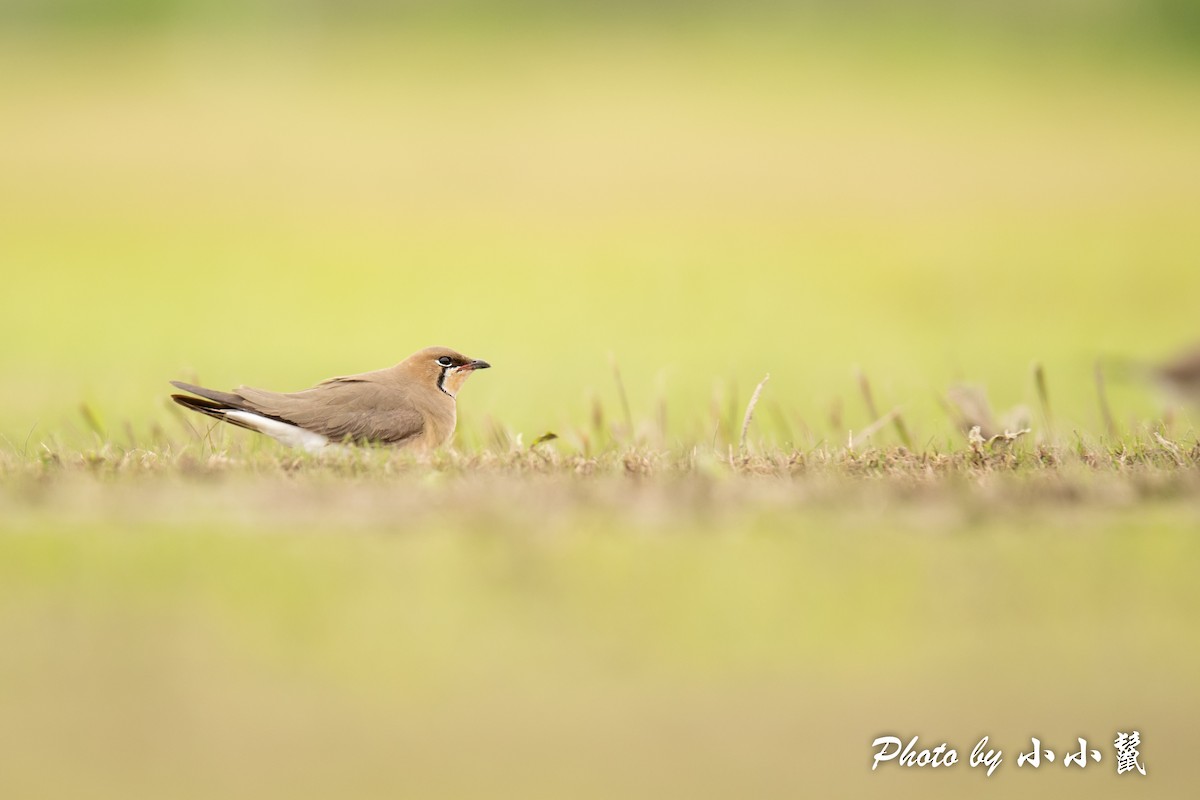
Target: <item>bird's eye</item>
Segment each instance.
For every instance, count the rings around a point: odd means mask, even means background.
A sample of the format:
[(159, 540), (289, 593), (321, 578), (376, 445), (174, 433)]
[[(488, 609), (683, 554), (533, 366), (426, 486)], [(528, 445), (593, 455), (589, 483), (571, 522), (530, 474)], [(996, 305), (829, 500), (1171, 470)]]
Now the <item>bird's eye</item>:
[(444, 367), (448, 367), (452, 366), (453, 362), (451, 358), (447, 356), (441, 356), (437, 361), (438, 364)]

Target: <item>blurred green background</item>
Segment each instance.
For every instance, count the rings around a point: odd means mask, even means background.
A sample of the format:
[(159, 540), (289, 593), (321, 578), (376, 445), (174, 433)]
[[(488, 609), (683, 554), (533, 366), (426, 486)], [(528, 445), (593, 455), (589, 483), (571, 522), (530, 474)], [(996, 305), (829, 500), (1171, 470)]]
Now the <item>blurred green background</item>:
[[(769, 400), (791, 421), (786, 433), (761, 414), (761, 434), (808, 445), (870, 422), (857, 397), (855, 367), (871, 377), (882, 408), (902, 405), (919, 442), (940, 441), (948, 426), (935, 398), (953, 380), (984, 384), (999, 408), (1031, 400), (1030, 363), (1043, 362), (1063, 426), (1100, 430), (1091, 372), (1096, 357), (1160, 358), (1200, 338), (1194, 303), (1200, 292), (1200, 152), (1194, 142), (1200, 116), (1195, 5), (1186, 2), (597, 4), (505, 3), (63, 2), (0, 3), (0, 259), (5, 275), (0, 331), (0, 431), (16, 446), (70, 433), (84, 400), (112, 427), (160, 422), (168, 378), (297, 390), (325, 377), (391, 365), (422, 345), (445, 344), (497, 364), (463, 395), (463, 442), (481, 442), (479, 422), (489, 418), (528, 437), (586, 421), (592, 396), (615, 403), (609, 356), (620, 364), (637, 419), (667, 408), (671, 441), (708, 440), (710, 404), (738, 403), (770, 371)], [(1160, 411), (1145, 387), (1116, 385), (1114, 408), (1122, 423)], [(830, 407), (843, 402), (845, 418), (831, 426)]]

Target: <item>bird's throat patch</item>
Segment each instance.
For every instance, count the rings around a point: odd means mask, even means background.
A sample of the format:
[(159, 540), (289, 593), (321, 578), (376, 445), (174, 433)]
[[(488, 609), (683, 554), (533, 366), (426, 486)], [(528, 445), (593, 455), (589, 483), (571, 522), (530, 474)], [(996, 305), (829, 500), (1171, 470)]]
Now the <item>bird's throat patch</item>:
[(456, 368), (453, 367), (447, 367), (441, 371), (437, 381), (437, 386), (440, 391), (454, 399), (456, 395), (452, 392), (447, 390), (445, 383), (450, 372)]

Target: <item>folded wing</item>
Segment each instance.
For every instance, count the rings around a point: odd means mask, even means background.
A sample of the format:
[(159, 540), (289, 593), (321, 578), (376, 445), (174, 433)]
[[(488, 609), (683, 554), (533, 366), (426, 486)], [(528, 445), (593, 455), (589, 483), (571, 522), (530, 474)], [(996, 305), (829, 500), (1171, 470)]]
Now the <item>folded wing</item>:
[(423, 417), (407, 396), (400, 390), (371, 381), (348, 378), (328, 381), (308, 390), (292, 393), (278, 393), (247, 387), (239, 387), (235, 392), (244, 402), (244, 409), (291, 424), (326, 437), (332, 442), (352, 441), (385, 444), (399, 444), (420, 436), (424, 429)]

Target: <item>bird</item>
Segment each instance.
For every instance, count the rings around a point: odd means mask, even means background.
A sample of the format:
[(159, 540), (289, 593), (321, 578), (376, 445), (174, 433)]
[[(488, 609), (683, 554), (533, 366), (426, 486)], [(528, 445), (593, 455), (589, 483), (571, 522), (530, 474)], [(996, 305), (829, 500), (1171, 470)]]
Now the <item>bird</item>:
[(448, 442), (456, 427), (456, 398), (466, 379), (477, 370), (491, 368), (487, 361), (472, 359), (445, 347), (426, 347), (390, 368), (329, 379), (300, 392), (280, 393), (241, 385), (232, 392), (218, 391), (179, 381), (170, 381), (171, 385), (190, 394), (171, 394), (171, 400), (186, 408), (268, 436), (290, 447), (315, 452), (348, 444), (371, 444), (434, 449)]
[(1200, 344), (1151, 369), (1151, 376), (1174, 396), (1192, 403), (1200, 404)]

